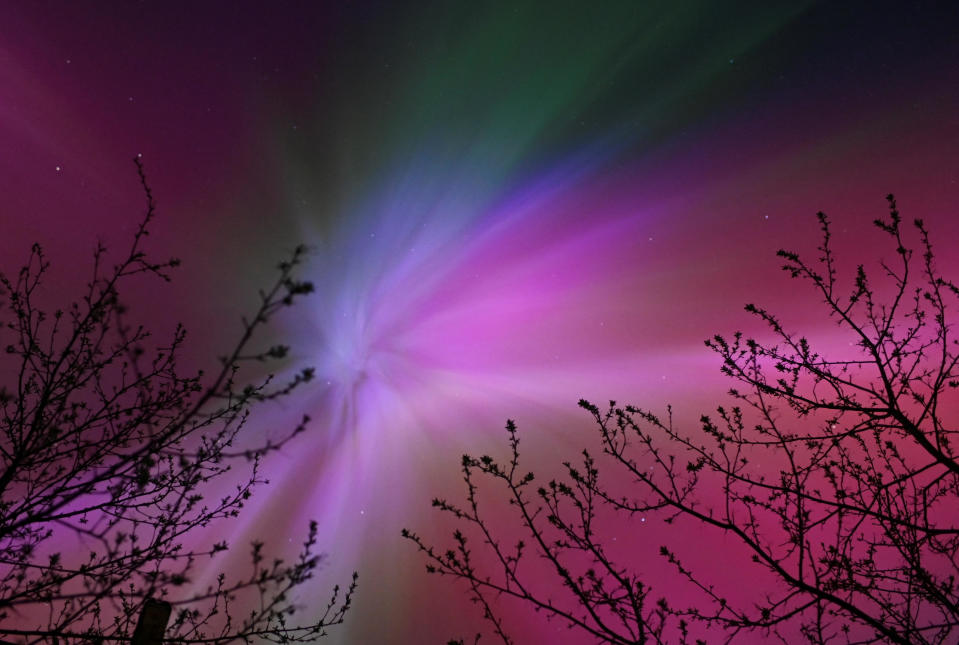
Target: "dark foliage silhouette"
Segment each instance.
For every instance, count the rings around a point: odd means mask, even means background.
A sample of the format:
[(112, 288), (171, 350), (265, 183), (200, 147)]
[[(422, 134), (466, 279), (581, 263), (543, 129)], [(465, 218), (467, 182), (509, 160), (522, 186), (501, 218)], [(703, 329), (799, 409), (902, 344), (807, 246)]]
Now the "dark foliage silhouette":
[(288, 353), (284, 345), (254, 350), (254, 333), (313, 288), (293, 275), (306, 250), (300, 247), (281, 265), (274, 285), (260, 293), (259, 306), (243, 323), (235, 343), (211, 373), (185, 374), (178, 366), (186, 335), (179, 325), (167, 340), (157, 340), (145, 327), (131, 323), (122, 299), (123, 288), (152, 279), (168, 280), (178, 260), (153, 261), (143, 249), (156, 209), (140, 160), (135, 160), (147, 201), (146, 212), (135, 231), (128, 251), (113, 260), (101, 245), (94, 252), (92, 274), (79, 300), (52, 312), (39, 305), (50, 265), (39, 245), (34, 245), (28, 263), (14, 276), (0, 275), (4, 361), (0, 394), (0, 638), (10, 643), (130, 642), (144, 603), (160, 599), (174, 606), (165, 638), (178, 642), (311, 641), (342, 620), (350, 605), (357, 577), (345, 591), (335, 587), (328, 605), (310, 614), (294, 604), (293, 594), (311, 579), (322, 559), (316, 551), (316, 524), (308, 529), (298, 558), (289, 562), (269, 557), (263, 544), (253, 543), (251, 568), (236, 575), (220, 574), (207, 589), (190, 584), (230, 545), (208, 529), (227, 527), (263, 479), (260, 466), (263, 457), (305, 430), (308, 417), (275, 442), (259, 443), (242, 433), (254, 407), (284, 396), (313, 376), (308, 368), (282, 384), (269, 379), (241, 386), (243, 365), (281, 359)]
[[(733, 404), (701, 418), (700, 430), (691, 433), (674, 425), (671, 411), (662, 417), (637, 407), (580, 403), (597, 427), (601, 450), (565, 467), (563, 477), (540, 486), (520, 465), (519, 439), (512, 421), (508, 425), (510, 453), (507, 461), (463, 456), (466, 503), (435, 499), (433, 505), (453, 517), (458, 527), (448, 548), (435, 547), (419, 534), (403, 531), (426, 557), (428, 571), (462, 580), (501, 643), (512, 643), (501, 608), (511, 600), (546, 614), (596, 642), (625, 643), (712, 641), (843, 643), (955, 643), (959, 635), (959, 460), (955, 449), (959, 348), (951, 321), (959, 288), (939, 273), (925, 224), (914, 221), (915, 244), (911, 247), (893, 196), (888, 196), (889, 216), (874, 222), (891, 243), (892, 260), (880, 261), (878, 281), (860, 264), (848, 286), (841, 286), (827, 216), (818, 214), (823, 239), (814, 262), (786, 250), (778, 253), (789, 276), (812, 287), (844, 341), (823, 351), (764, 308), (750, 304), (745, 309), (763, 323), (765, 340), (716, 336), (705, 344), (721, 358), (723, 373), (738, 383), (729, 393)], [(739, 580), (760, 580), (761, 592), (742, 599), (735, 582), (708, 579), (679, 548), (663, 545), (659, 551), (673, 579), (646, 580), (636, 561), (614, 551), (601, 519), (611, 514), (625, 519), (655, 518), (694, 535), (702, 550), (710, 550), (720, 537), (737, 547), (722, 555)], [(485, 485), (503, 490), (516, 519), (511, 527), (490, 518)]]

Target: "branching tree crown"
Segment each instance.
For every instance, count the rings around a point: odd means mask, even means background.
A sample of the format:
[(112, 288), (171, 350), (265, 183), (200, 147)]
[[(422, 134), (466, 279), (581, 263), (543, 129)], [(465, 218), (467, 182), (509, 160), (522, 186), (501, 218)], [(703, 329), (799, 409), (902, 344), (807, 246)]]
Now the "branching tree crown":
[[(261, 459), (307, 428), (307, 416), (279, 440), (239, 449), (241, 435), (255, 406), (285, 395), (313, 377), (307, 368), (285, 383), (268, 378), (252, 385), (241, 385), (241, 366), (283, 358), (288, 350), (283, 344), (255, 350), (254, 335), (277, 314), (313, 289), (293, 275), (306, 250), (300, 246), (280, 265), (277, 280), (259, 295), (259, 307), (244, 321), (236, 342), (211, 373), (184, 374), (178, 364), (187, 332), (178, 325), (168, 341), (156, 340), (144, 326), (131, 324), (120, 294), (134, 275), (167, 280), (179, 260), (154, 261), (143, 248), (155, 215), (155, 203), (139, 160), (135, 160), (148, 205), (127, 252), (109, 269), (106, 248), (96, 247), (91, 277), (81, 298), (62, 309), (47, 312), (37, 303), (50, 265), (39, 244), (34, 246), (28, 263), (14, 276), (0, 274), (0, 303), (3, 307), (0, 341), (11, 380), (0, 385), (0, 637), (9, 642), (124, 642), (132, 639), (137, 619), (147, 598), (170, 602), (175, 610), (166, 637), (177, 642), (223, 643), (235, 640), (311, 641), (342, 620), (351, 603), (356, 578), (347, 590), (334, 589), (326, 609), (308, 616), (294, 602), (293, 593), (313, 576), (322, 558), (316, 551), (317, 526), (310, 526), (298, 558), (291, 562), (269, 558), (262, 543), (253, 544), (251, 570), (240, 576), (219, 575), (212, 586), (201, 590), (190, 584), (197, 573), (230, 545), (203, 530), (241, 514), (246, 500), (263, 481)], [(211, 497), (214, 483), (235, 480), (235, 488)], [(209, 540), (209, 547), (196, 549), (201, 537)]]
[[(938, 272), (928, 231), (920, 219), (913, 223), (918, 246), (910, 246), (894, 197), (888, 196), (889, 215), (874, 222), (891, 243), (894, 259), (880, 262), (881, 278), (875, 283), (863, 265), (858, 267), (849, 286), (840, 285), (828, 217), (818, 214), (823, 239), (813, 262), (790, 250), (778, 252), (788, 276), (810, 285), (854, 351), (831, 358), (765, 308), (750, 304), (745, 310), (760, 320), (772, 342), (716, 335), (705, 344), (721, 358), (723, 373), (738, 383), (729, 393), (733, 403), (702, 419), (699, 432), (682, 431), (671, 419), (634, 406), (601, 407), (581, 400), (598, 431), (602, 454), (583, 453), (581, 465), (565, 463), (565, 476), (542, 486), (520, 467), (516, 426), (509, 422), (510, 459), (505, 465), (489, 457), (464, 456), (462, 466), (468, 494), (464, 505), (437, 498), (433, 504), (460, 523), (449, 549), (436, 548), (416, 533), (403, 531), (426, 556), (428, 571), (463, 580), (501, 643), (513, 643), (501, 613), (501, 602), (510, 598), (565, 623), (598, 643), (688, 642), (696, 639), (828, 643), (954, 643), (959, 636), (959, 460), (955, 446), (956, 389), (959, 385), (959, 342), (951, 322), (959, 287)], [(634, 561), (616, 562), (597, 516), (603, 511), (700, 525), (704, 549), (719, 534), (738, 542), (746, 559), (729, 565), (741, 578), (770, 581), (756, 600), (741, 601), (728, 581), (706, 579), (675, 546), (663, 545), (659, 552), (675, 573), (676, 581), (646, 580)], [(481, 481), (491, 481), (503, 489), (526, 538), (514, 544), (502, 540), (503, 532), (480, 503)], [(531, 572), (530, 552), (553, 571), (553, 582), (544, 586)], [(655, 589), (679, 585), (688, 591), (670, 597)], [(616, 477), (601, 476), (600, 467), (614, 469)]]

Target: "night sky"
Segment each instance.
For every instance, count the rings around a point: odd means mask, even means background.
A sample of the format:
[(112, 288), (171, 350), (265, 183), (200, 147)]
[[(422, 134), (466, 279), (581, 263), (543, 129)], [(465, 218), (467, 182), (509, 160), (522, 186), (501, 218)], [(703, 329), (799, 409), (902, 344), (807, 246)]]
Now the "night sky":
[[(95, 242), (122, 245), (144, 210), (132, 157), (142, 155), (160, 210), (149, 248), (184, 260), (174, 283), (127, 295), (136, 313), (162, 334), (182, 320), (190, 331), (190, 364), (209, 366), (239, 332), (239, 319), (279, 261), (300, 241), (316, 249), (304, 274), (317, 292), (279, 322), (272, 335), (294, 347), (288, 373), (313, 365), (319, 377), (292, 399), (261, 409), (249, 432), (268, 437), (310, 413), (311, 432), (268, 463), (269, 478), (239, 522), (218, 527), (239, 547), (257, 535), (275, 550), (296, 547), (310, 518), (318, 519), (328, 563), (302, 602), (324, 603), (329, 587), (358, 569), (361, 587), (347, 622), (324, 643), (434, 643), (474, 633), (483, 623), (459, 586), (426, 576), (421, 559), (398, 535), (404, 525), (441, 544), (449, 532), (428, 505), (433, 495), (460, 496), (459, 459), (462, 452), (504, 454), (506, 417), (517, 419), (529, 465), (545, 475), (596, 439), (577, 399), (619, 400), (662, 411), (669, 403), (688, 427), (722, 400), (727, 385), (702, 341), (716, 333), (756, 329), (741, 305), (757, 301), (828, 346), (846, 344), (809, 294), (779, 271), (774, 252), (782, 246), (814, 254), (817, 210), (831, 214), (837, 250), (850, 266), (893, 254), (869, 222), (885, 213), (885, 194), (895, 192), (905, 219), (925, 218), (946, 274), (959, 275), (959, 38), (952, 3), (652, 2), (538, 3), (376, 2), (38, 2), (0, 3), (0, 256), (3, 270), (14, 270), (39, 240), (54, 262), (50, 297), (69, 297), (81, 283)], [(725, 560), (722, 540), (698, 547), (653, 521), (619, 533), (643, 567), (642, 549), (668, 541), (716, 563)], [(561, 627), (519, 611), (508, 615), (516, 635), (530, 643)], [(749, 568), (739, 566), (734, 584), (749, 586)]]

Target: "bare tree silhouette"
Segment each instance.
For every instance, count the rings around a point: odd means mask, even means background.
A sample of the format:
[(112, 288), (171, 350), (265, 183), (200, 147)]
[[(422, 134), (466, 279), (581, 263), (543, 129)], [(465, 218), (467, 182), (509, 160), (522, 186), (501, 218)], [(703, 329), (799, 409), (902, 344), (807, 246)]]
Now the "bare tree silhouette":
[(243, 323), (236, 342), (211, 373), (184, 374), (178, 366), (186, 333), (179, 325), (167, 341), (155, 340), (144, 326), (131, 324), (120, 294), (133, 277), (169, 280), (177, 259), (156, 262), (142, 249), (155, 215), (155, 203), (140, 160), (135, 160), (148, 205), (127, 251), (112, 268), (107, 268), (108, 252), (100, 245), (94, 252), (92, 274), (80, 300), (50, 313), (37, 304), (50, 266), (39, 244), (34, 246), (28, 263), (14, 276), (0, 275), (0, 292), (5, 312), (1, 334), (10, 377), (0, 390), (0, 638), (21, 643), (130, 641), (145, 602), (166, 601), (174, 606), (166, 638), (177, 642), (222, 643), (236, 641), (310, 642), (344, 619), (355, 589), (356, 575), (347, 590), (334, 587), (328, 606), (306, 617), (293, 596), (314, 574), (323, 557), (316, 552), (316, 523), (308, 529), (298, 558), (290, 562), (268, 557), (262, 543), (253, 544), (251, 569), (239, 576), (220, 575), (211, 587), (198, 589), (190, 584), (199, 568), (229, 547), (220, 534), (209, 539), (209, 548), (193, 549), (208, 529), (240, 514), (254, 489), (263, 482), (261, 459), (306, 429), (307, 416), (277, 442), (241, 442), (244, 427), (257, 404), (284, 396), (312, 378), (308, 368), (287, 382), (275, 383), (271, 378), (241, 386), (242, 365), (284, 358), (287, 346), (253, 349), (255, 332), (313, 288), (293, 275), (306, 250), (301, 247), (279, 266), (277, 281), (260, 293), (259, 306)]
[[(959, 465), (954, 444), (959, 348), (950, 319), (959, 288), (938, 272), (926, 225), (916, 219), (917, 246), (909, 247), (894, 197), (889, 195), (889, 216), (874, 223), (891, 241), (895, 260), (879, 262), (882, 279), (874, 285), (861, 264), (848, 288), (840, 285), (828, 217), (818, 214), (823, 238), (812, 263), (787, 250), (778, 253), (789, 276), (810, 285), (849, 343), (849, 352), (831, 358), (767, 310), (751, 303), (745, 309), (763, 323), (770, 341), (717, 336), (705, 342), (722, 360), (722, 372), (738, 383), (729, 393), (734, 404), (702, 418), (699, 432), (676, 428), (671, 416), (613, 402), (606, 409), (581, 400), (598, 431), (601, 453), (583, 452), (581, 464), (566, 463), (564, 478), (536, 487), (533, 475), (522, 470), (516, 427), (508, 423), (510, 454), (507, 462), (464, 456), (462, 466), (468, 493), (464, 504), (436, 498), (433, 505), (454, 517), (458, 526), (449, 549), (435, 547), (414, 532), (403, 531), (425, 556), (429, 571), (463, 580), (500, 642), (512, 643), (500, 609), (508, 598), (562, 621), (599, 643), (687, 642), (698, 637), (812, 643), (954, 643), (959, 633)], [(728, 564), (744, 578), (766, 581), (759, 597), (738, 601), (735, 585), (707, 579), (676, 547), (662, 546), (659, 551), (674, 573), (672, 598), (648, 584), (634, 562), (615, 562), (599, 517), (611, 513), (629, 518), (654, 517), (694, 531), (704, 550), (720, 535), (737, 542), (744, 560)], [(498, 524), (480, 502), (481, 483), (491, 481), (503, 491), (517, 517), (513, 526)], [(545, 566), (553, 575), (547, 585), (537, 573)], [(501, 536), (519, 531), (526, 535), (516, 543)]]

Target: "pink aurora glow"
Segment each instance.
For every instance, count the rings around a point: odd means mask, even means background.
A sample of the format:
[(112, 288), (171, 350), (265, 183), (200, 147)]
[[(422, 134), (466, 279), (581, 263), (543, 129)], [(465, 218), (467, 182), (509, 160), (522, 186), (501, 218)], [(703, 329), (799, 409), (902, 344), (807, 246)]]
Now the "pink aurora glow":
[[(305, 604), (324, 602), (327, 586), (359, 568), (362, 587), (348, 624), (325, 642), (431, 642), (471, 634), (482, 625), (477, 610), (445, 581), (430, 578), (399, 532), (404, 525), (441, 540), (449, 533), (428, 506), (433, 495), (461, 495), (458, 466), (461, 453), (504, 455), (504, 420), (517, 419), (530, 467), (544, 478), (593, 441), (590, 422), (574, 403), (580, 398), (627, 401), (659, 411), (672, 403), (678, 422), (693, 427), (700, 414), (713, 408), (727, 386), (702, 341), (716, 332), (756, 331), (741, 307), (747, 300), (765, 304), (830, 347), (849, 346), (817, 309), (817, 300), (781, 275), (774, 253), (781, 246), (812, 253), (817, 239), (814, 212), (830, 212), (846, 270), (888, 252), (868, 222), (884, 213), (884, 193), (895, 191), (906, 219), (922, 216), (933, 230), (944, 272), (959, 272), (953, 249), (959, 241), (956, 67), (906, 64), (892, 80), (878, 73), (806, 79), (815, 91), (755, 89), (767, 80), (765, 67), (715, 110), (683, 102), (709, 101), (707, 90), (680, 92), (664, 80), (661, 96), (680, 96), (659, 111), (700, 115), (674, 123), (642, 103), (635, 112), (670, 125), (644, 139), (618, 122), (595, 125), (584, 136), (560, 119), (604, 97), (600, 89), (556, 103), (541, 130), (516, 134), (505, 125), (461, 133), (454, 155), (440, 146), (446, 131), (384, 151), (367, 141), (364, 128), (325, 104), (339, 93), (366, 108), (382, 98), (330, 72), (361, 46), (338, 42), (338, 26), (358, 27), (337, 14), (302, 21), (272, 16), (276, 33), (248, 52), (261, 17), (243, 14), (212, 51), (202, 28), (185, 34), (126, 16), (129, 32), (81, 15), (47, 21), (6, 8), (5, 24), (19, 25), (1, 52), (0, 75), (16, 99), (1, 105), (3, 256), (21, 258), (34, 238), (43, 238), (66, 277), (53, 292), (68, 292), (99, 231), (109, 243), (124, 239), (143, 202), (127, 159), (142, 151), (162, 208), (154, 245), (185, 258), (181, 282), (141, 298), (138, 311), (161, 327), (182, 319), (192, 331), (196, 365), (214, 356), (235, 329), (231, 320), (284, 249), (302, 240), (317, 248), (306, 274), (318, 290), (277, 332), (295, 350), (296, 365), (317, 367), (316, 385), (256, 418), (256, 433), (281, 432), (305, 412), (313, 416), (312, 432), (269, 461), (270, 487), (261, 489), (240, 521), (225, 529), (234, 545), (259, 536), (278, 549), (295, 547), (310, 517), (318, 519), (329, 564)], [(668, 539), (726, 581), (734, 547), (719, 539), (706, 551), (652, 521), (609, 527), (625, 558), (636, 558), (655, 580), (663, 569), (643, 551)], [(509, 614), (520, 642), (577, 638), (518, 611)], [(299, 168), (295, 146), (333, 151), (330, 166)], [(296, 139), (312, 120), (346, 134)], [(575, 134), (537, 148), (550, 131), (565, 128)], [(323, 201), (308, 199), (313, 183), (336, 194)], [(359, 173), (368, 146), (376, 172)], [(304, 108), (300, 89), (318, 103)], [(168, 64), (183, 76), (167, 78)]]

